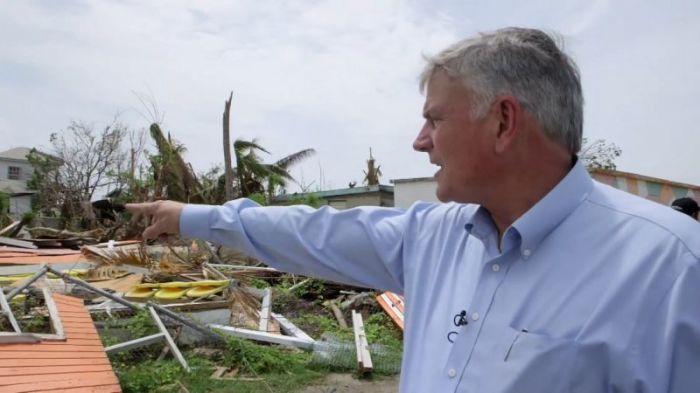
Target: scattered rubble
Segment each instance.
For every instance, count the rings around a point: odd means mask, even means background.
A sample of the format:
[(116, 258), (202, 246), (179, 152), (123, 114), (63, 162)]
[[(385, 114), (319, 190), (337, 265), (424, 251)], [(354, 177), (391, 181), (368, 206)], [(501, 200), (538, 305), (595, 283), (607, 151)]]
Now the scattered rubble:
[[(386, 350), (380, 345), (372, 344), (363, 319), (383, 310), (403, 329), (403, 298), (390, 293), (376, 294), (365, 289), (285, 274), (229, 250), (216, 250), (204, 242), (150, 245), (137, 241), (111, 241), (98, 243), (86, 233), (40, 231), (24, 228), (21, 233), (55, 235), (56, 239), (0, 238), (0, 267), (0, 349), (15, 342), (40, 343), (46, 340), (64, 340), (60, 315), (55, 312), (53, 294), (80, 299), (105, 343), (103, 351), (108, 357), (125, 356), (159, 346), (152, 359), (159, 361), (171, 355), (186, 372), (192, 369), (181, 349), (205, 351), (215, 358), (224, 356), (226, 349), (217, 344), (226, 341), (226, 336), (313, 352), (316, 359), (338, 367), (341, 357), (354, 358), (357, 371), (361, 374), (381, 369)], [(337, 323), (337, 328), (355, 344), (313, 339), (325, 332), (316, 328), (306, 332), (304, 315), (319, 316), (325, 308)], [(243, 374), (236, 368), (219, 366), (211, 377), (217, 380), (258, 380), (259, 376)], [(42, 333), (29, 333), (22, 320), (42, 315), (49, 324), (44, 324), (48, 330)], [(140, 330), (140, 336), (129, 332), (129, 319), (143, 312), (150, 328)], [(21, 313), (12, 303), (30, 304), (29, 298), (45, 301), (29, 305), (27, 313)], [(392, 358), (392, 366), (382, 368), (398, 371), (398, 363)], [(1, 230), (6, 233), (17, 227), (16, 223)], [(291, 319), (299, 319), (302, 324), (294, 323)], [(346, 317), (353, 322), (349, 327)]]

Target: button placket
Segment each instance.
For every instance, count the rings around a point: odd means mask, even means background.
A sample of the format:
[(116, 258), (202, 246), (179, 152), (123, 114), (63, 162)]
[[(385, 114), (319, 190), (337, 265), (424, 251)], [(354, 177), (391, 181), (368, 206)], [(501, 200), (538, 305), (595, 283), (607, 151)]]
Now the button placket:
[[(452, 349), (447, 364), (447, 371), (449, 377), (449, 370), (454, 369), (458, 375), (466, 375), (468, 372), (468, 368), (472, 355), (477, 345), (476, 341), (479, 336), (490, 306), (498, 288), (505, 279), (508, 265), (518, 253), (513, 253), (507, 252), (487, 262), (485, 266), (490, 265), (492, 272), (502, 272), (502, 274), (489, 274), (483, 275), (481, 280), (477, 286), (474, 297), (469, 309), (467, 316), (470, 322), (468, 326), (462, 329), (452, 345)], [(455, 378), (450, 377), (450, 380), (457, 382), (459, 386), (469, 382), (463, 378), (465, 377)]]

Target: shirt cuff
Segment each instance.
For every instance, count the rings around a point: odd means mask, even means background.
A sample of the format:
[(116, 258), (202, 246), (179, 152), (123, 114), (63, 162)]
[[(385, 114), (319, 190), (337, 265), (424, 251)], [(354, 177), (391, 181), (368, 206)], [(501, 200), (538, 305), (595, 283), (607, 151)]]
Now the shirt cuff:
[(203, 205), (187, 204), (183, 209), (181, 213), (179, 225), (180, 235), (182, 238), (193, 239), (208, 239), (211, 229), (210, 218), (218, 206)]

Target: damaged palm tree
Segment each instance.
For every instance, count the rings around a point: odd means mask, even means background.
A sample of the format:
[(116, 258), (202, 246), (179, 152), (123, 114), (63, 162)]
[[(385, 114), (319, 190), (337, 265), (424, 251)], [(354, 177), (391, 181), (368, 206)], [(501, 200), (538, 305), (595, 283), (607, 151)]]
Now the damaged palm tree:
[(287, 185), (289, 181), (295, 181), (289, 172), (290, 167), (317, 153), (314, 149), (310, 148), (289, 155), (277, 161), (273, 164), (269, 166), (271, 173), (267, 178), (267, 193), (268, 201), (271, 201), (278, 189), (284, 189)]
[(155, 123), (150, 126), (150, 133), (156, 144), (159, 154), (151, 159), (154, 172), (155, 184), (154, 198), (158, 198), (163, 197), (172, 200), (193, 203), (201, 203), (202, 188), (195, 176), (190, 166), (186, 164), (181, 155), (184, 150), (184, 146), (175, 144), (169, 136), (165, 138), (158, 124)]
[(370, 157), (367, 161), (367, 170), (363, 171), (365, 175), (364, 181), (366, 185), (370, 186), (379, 184), (379, 179), (382, 175), (379, 165), (376, 165), (376, 161), (373, 157), (371, 147), (370, 150)]

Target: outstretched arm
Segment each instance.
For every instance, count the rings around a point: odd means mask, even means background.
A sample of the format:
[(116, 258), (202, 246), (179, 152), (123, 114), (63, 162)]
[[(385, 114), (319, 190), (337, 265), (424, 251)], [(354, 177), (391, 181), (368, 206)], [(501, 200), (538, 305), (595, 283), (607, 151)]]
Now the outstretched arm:
[(358, 208), (340, 211), (326, 207), (315, 209), (303, 206), (279, 207), (261, 207), (250, 200), (243, 199), (229, 202), (222, 206), (188, 205), (165, 201), (148, 204), (127, 205), (127, 209), (137, 214), (152, 216), (152, 223), (144, 233), (144, 237), (153, 238), (163, 234), (180, 234), (184, 237), (204, 239), (231, 247), (258, 258), (280, 270), (357, 285), (403, 292), (403, 238), (409, 216), (402, 210), (383, 208)]

